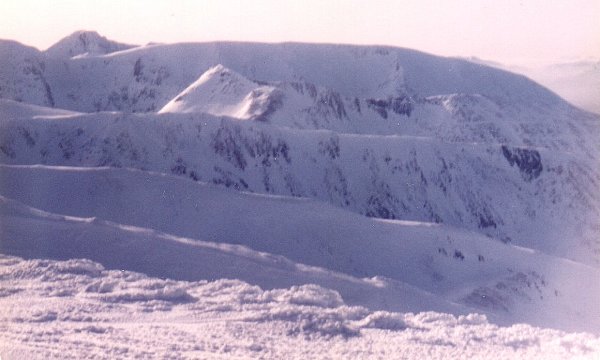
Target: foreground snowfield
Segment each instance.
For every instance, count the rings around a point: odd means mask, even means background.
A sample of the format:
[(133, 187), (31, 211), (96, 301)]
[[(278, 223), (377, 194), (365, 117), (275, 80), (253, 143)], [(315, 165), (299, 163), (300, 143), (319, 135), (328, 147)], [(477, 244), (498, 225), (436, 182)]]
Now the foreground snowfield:
[(499, 359), (597, 359), (600, 351), (600, 338), (586, 334), (570, 334), (523, 325), (500, 327), (491, 324), (481, 315), (456, 316), (432, 312), (402, 314), (369, 310), (363, 307), (346, 305), (337, 292), (314, 285), (295, 286), (287, 289), (265, 290), (237, 280), (226, 280), (191, 282), (164, 280), (129, 271), (107, 270), (97, 263), (81, 259), (63, 261), (27, 260), (3, 255), (0, 259), (0, 305), (3, 310), (0, 314), (0, 353), (3, 359), (94, 358), (277, 358), (295, 359), (318, 358), (393, 358), (466, 359), (492, 358)]

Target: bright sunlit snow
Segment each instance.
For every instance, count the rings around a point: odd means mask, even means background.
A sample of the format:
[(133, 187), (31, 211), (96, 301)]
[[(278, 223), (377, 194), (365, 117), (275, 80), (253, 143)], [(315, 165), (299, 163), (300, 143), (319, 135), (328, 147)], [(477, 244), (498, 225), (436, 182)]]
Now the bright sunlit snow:
[(0, 342), (3, 346), (2, 358), (45, 358), (78, 359), (82, 357), (115, 358), (282, 358), (291, 359), (322, 358), (420, 358), (424, 355), (432, 359), (460, 358), (469, 359), (492, 358), (548, 359), (593, 358), (600, 349), (600, 340), (592, 335), (567, 333), (536, 328), (522, 324), (504, 328), (492, 325), (481, 315), (454, 316), (437, 312), (409, 313), (403, 314), (369, 310), (363, 307), (346, 305), (338, 293), (315, 285), (295, 286), (287, 289), (265, 290), (238, 280), (227, 280), (188, 282), (159, 279), (128, 271), (108, 270), (96, 262), (79, 259), (65, 261), (31, 260), (2, 256), (0, 262), (1, 307), (7, 310), (0, 314)]
[(44, 52), (12, 41), (0, 41), (0, 355), (1, 359), (120, 358), (597, 358), (600, 353), (600, 168), (600, 117), (577, 108), (528, 78), (466, 60), (438, 57), (407, 49), (373, 46), (237, 43), (225, 42), (135, 46), (111, 41), (94, 32), (75, 33)]

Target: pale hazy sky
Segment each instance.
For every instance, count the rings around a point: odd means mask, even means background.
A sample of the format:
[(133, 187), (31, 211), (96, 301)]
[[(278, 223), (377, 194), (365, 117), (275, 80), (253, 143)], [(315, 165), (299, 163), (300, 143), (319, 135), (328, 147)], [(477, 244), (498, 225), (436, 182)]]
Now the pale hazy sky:
[(1, 0), (0, 5), (0, 38), (11, 39), (43, 49), (67, 35), (79, 29), (95, 30), (111, 39), (132, 43), (230, 40), (275, 42), (290, 41), (393, 45), (417, 49), (436, 54), (452, 56), (477, 56), (485, 59), (509, 62), (521, 62), (525, 60), (551, 61), (591, 57), (600, 58), (600, 0), (479, 0), (411, 0), (407, 1), (309, 0), (288, 1), (280, 0), (213, 0), (164, 0)]

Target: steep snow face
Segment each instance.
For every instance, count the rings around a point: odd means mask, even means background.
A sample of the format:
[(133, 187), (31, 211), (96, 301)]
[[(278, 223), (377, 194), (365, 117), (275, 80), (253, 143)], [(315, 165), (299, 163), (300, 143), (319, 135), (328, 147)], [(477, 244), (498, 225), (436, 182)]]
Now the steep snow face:
[(62, 58), (70, 58), (78, 56), (90, 56), (103, 55), (135, 47), (131, 45), (124, 44), (109, 40), (94, 31), (77, 31), (61, 40), (47, 49), (45, 53), (51, 57)]
[(503, 144), (521, 147), (542, 147), (555, 151), (580, 153), (589, 158), (594, 158), (600, 151), (599, 119), (589, 114), (566, 107), (562, 109), (519, 110), (499, 103), (481, 94), (449, 94), (417, 99), (407, 95), (401, 88), (391, 89), (389, 84), (402, 85), (402, 80), (390, 81), (382, 85), (390, 95), (380, 98), (361, 98), (345, 96), (340, 92), (304, 81), (258, 83), (220, 65), (208, 71), (162, 109), (160, 113), (205, 113), (245, 120), (256, 120), (279, 126), (302, 129), (324, 129), (342, 133), (388, 135), (392, 134), (434, 138), (447, 142)]
[(275, 88), (271, 86), (262, 86), (243, 77), (235, 72), (220, 65), (217, 65), (207, 71), (196, 81), (161, 109), (158, 113), (192, 113), (196, 112), (212, 114), (218, 116), (228, 116), (240, 119), (255, 119), (265, 114), (273, 100)]

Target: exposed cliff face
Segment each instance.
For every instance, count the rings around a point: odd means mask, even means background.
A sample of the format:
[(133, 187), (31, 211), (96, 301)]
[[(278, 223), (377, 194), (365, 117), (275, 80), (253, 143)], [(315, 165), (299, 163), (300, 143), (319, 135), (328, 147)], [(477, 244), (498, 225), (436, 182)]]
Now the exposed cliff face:
[(539, 177), (543, 169), (543, 167), (539, 151), (533, 150), (516, 148), (510, 149), (504, 145), (502, 147), (502, 152), (506, 159), (507, 159), (511, 166), (516, 165), (524, 179), (527, 181), (531, 181), (534, 179)]

